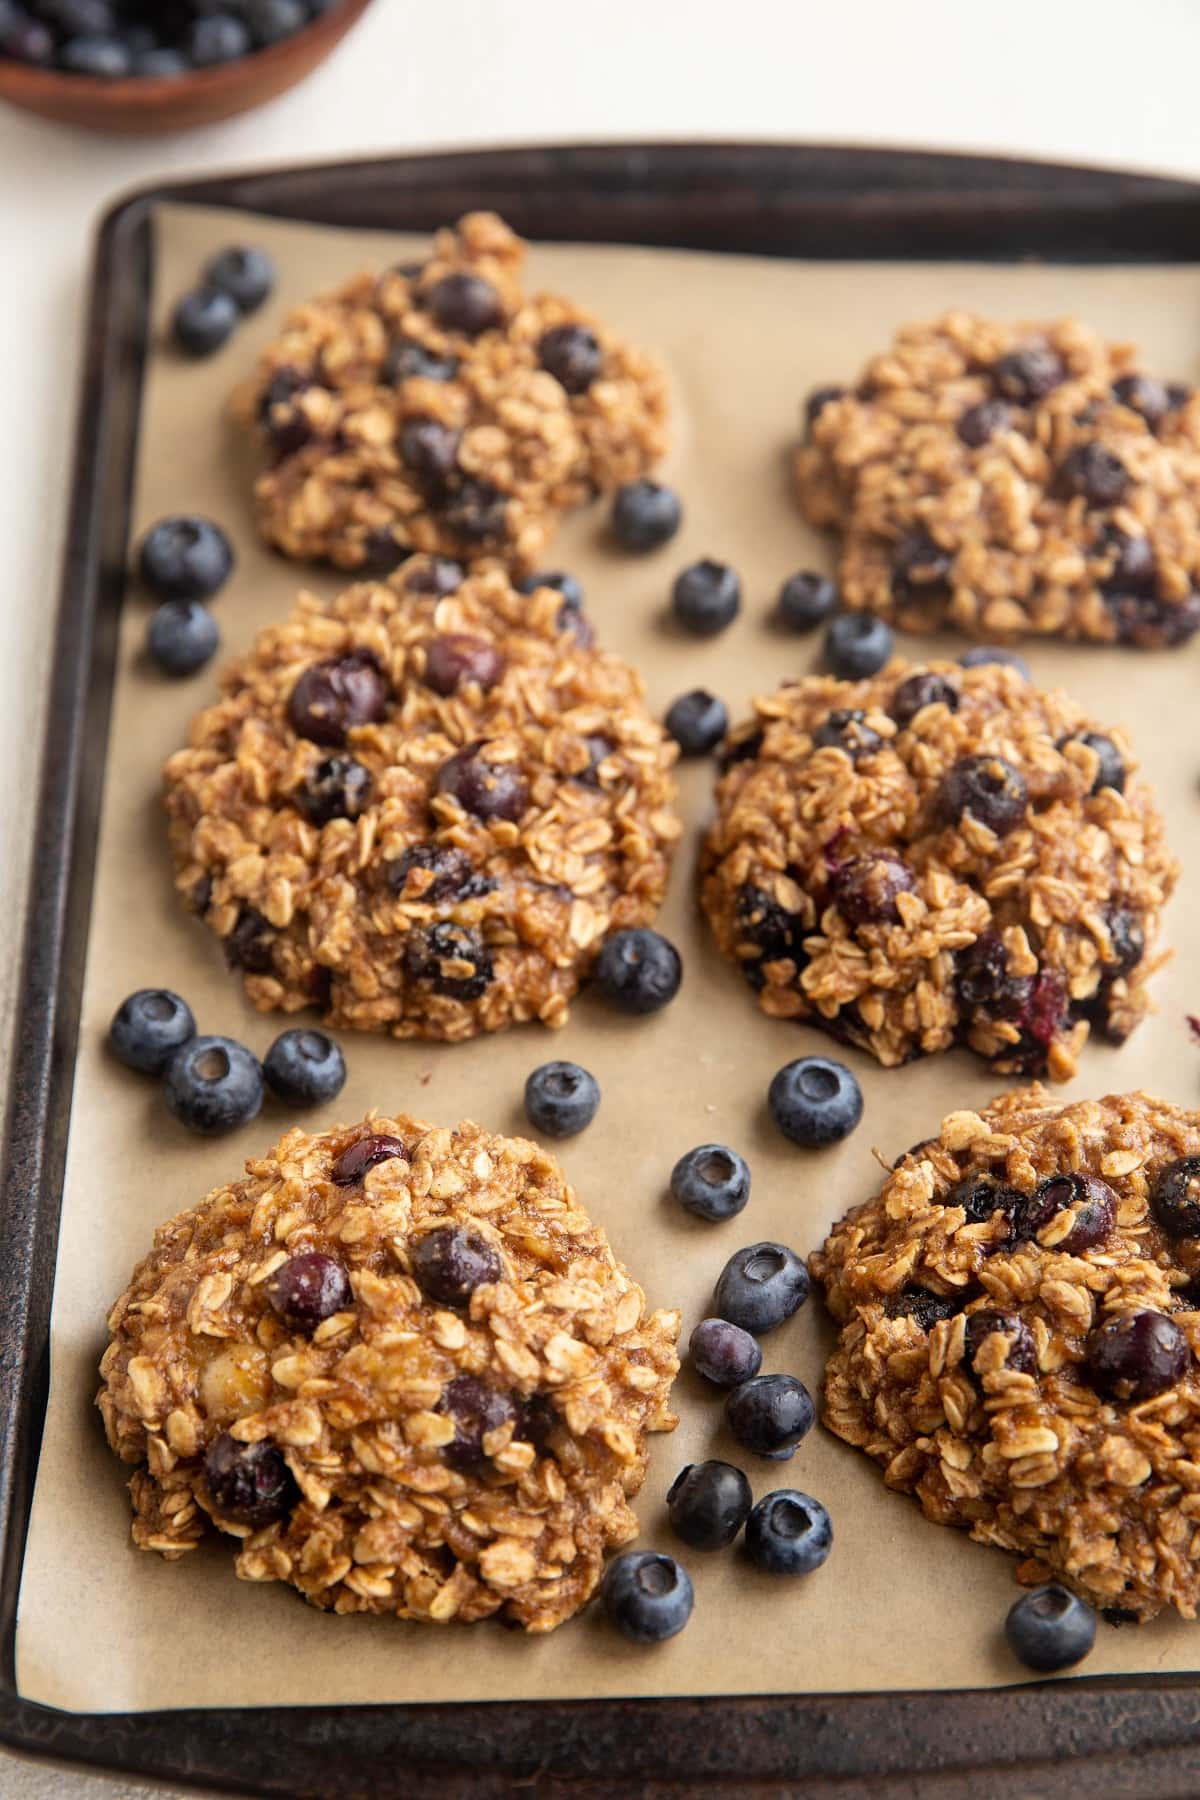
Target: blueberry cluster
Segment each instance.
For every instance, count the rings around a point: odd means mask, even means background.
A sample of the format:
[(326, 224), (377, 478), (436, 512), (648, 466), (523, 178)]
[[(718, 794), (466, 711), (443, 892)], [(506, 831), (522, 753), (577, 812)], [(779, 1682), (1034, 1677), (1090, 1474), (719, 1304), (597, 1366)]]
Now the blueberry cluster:
[(213, 522), (200, 516), (172, 515), (157, 522), (143, 538), (138, 555), (138, 572), (142, 585), (161, 602), (149, 622), (146, 639), (147, 655), (165, 673), (178, 679), (193, 674), (210, 661), (220, 644), (219, 630), (204, 602), (214, 596), (228, 579), (234, 564), (233, 549), (225, 533)]
[(252, 246), (232, 245), (214, 254), (203, 267), (198, 284), (181, 298), (172, 313), (171, 332), (175, 345), (189, 356), (200, 358), (214, 354), (230, 337), (242, 318), (263, 306), (275, 284), (275, 267), (267, 253)]
[(160, 1077), (166, 1106), (183, 1125), (205, 1136), (221, 1135), (253, 1120), (261, 1110), (266, 1089), (287, 1106), (303, 1107), (320, 1104), (337, 1096), (346, 1081), (346, 1066), (340, 1047), (326, 1034), (308, 1027), (287, 1030), (274, 1040), (262, 1064), (246, 1046), (228, 1037), (198, 1034), (192, 1010), (178, 994), (166, 989), (141, 989), (125, 998), (113, 1017), (107, 1038), (112, 1054), (136, 1072)]
[(199, 69), (235, 61), (286, 39), (338, 5), (341, 0), (0, 0), (0, 56), (22, 63), (100, 79), (176, 79)]

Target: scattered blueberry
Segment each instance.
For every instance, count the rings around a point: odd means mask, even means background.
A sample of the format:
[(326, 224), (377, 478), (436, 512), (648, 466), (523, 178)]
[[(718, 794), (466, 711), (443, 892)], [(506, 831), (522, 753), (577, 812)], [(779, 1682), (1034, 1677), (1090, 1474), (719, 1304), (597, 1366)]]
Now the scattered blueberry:
[(1016, 651), (1002, 646), (981, 644), (971, 647), (958, 658), (960, 666), (967, 668), (995, 664), (999, 664), (1015, 668), (1027, 682), (1032, 680), (1032, 671), (1026, 659)]
[(1117, 456), (1096, 441), (1073, 447), (1061, 464), (1060, 477), (1063, 486), (1069, 494), (1083, 499), (1088, 506), (1105, 508), (1119, 505), (1126, 495), (1130, 481), (1129, 471)]
[(774, 1123), (787, 1139), (804, 1147), (815, 1148), (839, 1142), (853, 1131), (862, 1117), (863, 1101), (860, 1086), (851, 1071), (835, 1060), (817, 1055), (795, 1060), (779, 1070), (771, 1081), (767, 1100)]
[(682, 978), (682, 962), (678, 951), (665, 937), (650, 928), (631, 928), (616, 932), (604, 942), (596, 964), (596, 979), (601, 992), (620, 1011), (640, 1015), (656, 1012), (669, 1003), (677, 994)]
[(197, 672), (211, 660), (219, 645), (219, 629), (211, 614), (200, 600), (166, 600), (151, 616), (147, 631), (146, 645), (149, 655), (163, 672), (173, 677), (182, 678)]
[(712, 636), (727, 628), (739, 611), (741, 600), (740, 581), (735, 571), (727, 565), (705, 558), (682, 571), (673, 584), (671, 602), (674, 617), (694, 635)]
[(1085, 1345), (1086, 1370), (1093, 1386), (1104, 1396), (1123, 1402), (1139, 1402), (1153, 1397), (1180, 1382), (1192, 1358), (1188, 1339), (1173, 1319), (1156, 1311), (1148, 1309), (1117, 1314), (1104, 1320), (1089, 1333)]
[(441, 766), (436, 778), (436, 791), (452, 799), (467, 813), (481, 820), (500, 819), (515, 823), (524, 813), (529, 798), (527, 781), (514, 763), (490, 763), (480, 753), (479, 744), (471, 744), (453, 755)]
[(942, 704), (952, 713), (956, 712), (960, 703), (960, 692), (948, 678), (932, 671), (922, 670), (909, 675), (896, 687), (889, 710), (892, 717), (902, 728), (908, 726), (925, 707), (935, 704)]
[(704, 1379), (719, 1387), (733, 1387), (741, 1385), (759, 1372), (762, 1360), (761, 1348), (749, 1332), (724, 1320), (713, 1317), (701, 1321), (694, 1329), (689, 1340), (689, 1355), (693, 1366)]
[(831, 673), (843, 680), (860, 680), (879, 672), (892, 657), (895, 646), (894, 633), (886, 621), (873, 614), (861, 612), (847, 612), (833, 618), (826, 633), (824, 649), (826, 663)]
[(787, 1460), (811, 1428), (815, 1417), (815, 1408), (809, 1391), (799, 1379), (785, 1374), (757, 1375), (731, 1391), (726, 1402), (726, 1419), (736, 1442), (752, 1453), (778, 1460)]
[(504, 1274), (504, 1266), (499, 1253), (492, 1243), (468, 1229), (455, 1226), (439, 1226), (421, 1236), (411, 1251), (413, 1272), (417, 1282), (427, 1297), (442, 1305), (466, 1306), (477, 1286), (499, 1282)]
[(340, 657), (308, 666), (298, 678), (288, 699), (287, 719), (298, 736), (328, 747), (342, 747), (349, 731), (380, 719), (390, 696), (387, 683), (370, 651), (350, 651)]
[(682, 505), (674, 491), (659, 483), (643, 479), (621, 486), (615, 495), (611, 516), (611, 529), (618, 543), (628, 551), (646, 552), (659, 548), (676, 535), (682, 522)]
[(663, 1641), (679, 1633), (689, 1621), (694, 1603), (692, 1583), (685, 1569), (670, 1556), (656, 1552), (630, 1551), (616, 1557), (607, 1568), (601, 1589), (604, 1606), (610, 1619), (626, 1637), (635, 1642), (648, 1644)]
[(338, 1186), (350, 1186), (359, 1184), (370, 1169), (388, 1160), (399, 1159), (407, 1161), (409, 1157), (407, 1146), (399, 1139), (387, 1134), (369, 1133), (351, 1142), (339, 1154), (331, 1166), (330, 1178)]
[(703, 689), (694, 689), (678, 697), (670, 706), (665, 717), (666, 730), (679, 746), (685, 756), (707, 755), (724, 737), (728, 729), (728, 712), (722, 700)]
[(782, 1489), (768, 1494), (754, 1506), (747, 1521), (745, 1543), (748, 1554), (759, 1568), (770, 1574), (803, 1575), (811, 1573), (825, 1562), (832, 1547), (832, 1525), (827, 1509), (812, 1497), (797, 1490)]
[(1009, 762), (998, 756), (983, 754), (964, 757), (952, 764), (943, 777), (936, 796), (936, 812), (945, 825), (954, 825), (967, 812), (998, 836), (1005, 836), (1023, 821), (1028, 800), (1028, 790), (1023, 774)]
[(230, 295), (215, 287), (205, 286), (186, 294), (177, 305), (172, 316), (171, 330), (176, 344), (189, 355), (199, 358), (213, 354), (230, 338), (241, 316), (238, 307)]
[(839, 596), (836, 583), (830, 578), (813, 571), (800, 571), (788, 578), (780, 588), (777, 604), (780, 618), (790, 628), (802, 632), (811, 630), (832, 616), (837, 607)]
[(275, 281), (275, 268), (271, 259), (263, 250), (245, 246), (231, 246), (215, 254), (206, 265), (204, 271), (204, 284), (225, 293), (232, 299), (241, 314), (246, 315), (258, 309), (270, 295)]
[(1011, 421), (1011, 410), (1004, 400), (994, 398), (979, 403), (966, 410), (959, 418), (956, 429), (961, 442), (969, 448), (981, 448), (997, 433), (1007, 429)]
[(746, 1205), (750, 1194), (750, 1171), (744, 1159), (734, 1151), (722, 1145), (708, 1144), (691, 1149), (678, 1159), (670, 1174), (670, 1190), (673, 1198), (686, 1210), (698, 1217), (715, 1222), (724, 1221), (738, 1214)]
[(176, 1051), (196, 1035), (195, 1018), (186, 1002), (173, 991), (162, 989), (142, 989), (128, 996), (117, 1009), (109, 1029), (109, 1046), (116, 1057), (127, 1066), (142, 1073), (160, 1074)]
[(454, 1422), (455, 1436), (444, 1452), (447, 1463), (466, 1472), (485, 1468), (488, 1459), (484, 1444), (485, 1437), (517, 1419), (517, 1411), (510, 1397), (475, 1376), (465, 1375), (452, 1379), (444, 1390), (436, 1410), (449, 1416)]
[(175, 515), (160, 520), (144, 536), (138, 554), (138, 571), (143, 584), (160, 600), (189, 600), (209, 598), (222, 587), (232, 571), (234, 558), (229, 540), (218, 525), (201, 516)]
[(689, 1547), (703, 1551), (716, 1551), (727, 1547), (733, 1542), (751, 1512), (752, 1490), (744, 1472), (721, 1460), (709, 1460), (702, 1463), (686, 1465), (676, 1477), (666, 1495), (672, 1529)]
[(525, 1112), (534, 1130), (555, 1138), (570, 1137), (584, 1130), (594, 1118), (600, 1103), (600, 1087), (593, 1075), (575, 1063), (560, 1060), (548, 1062), (535, 1069), (527, 1079), (524, 1092)]
[(1168, 1237), (1175, 1240), (1200, 1237), (1200, 1156), (1191, 1156), (1169, 1163), (1159, 1170), (1151, 1185), (1149, 1200), (1151, 1214), (1157, 1224)]
[(268, 1301), (279, 1318), (292, 1329), (310, 1333), (326, 1319), (351, 1305), (353, 1296), (346, 1268), (336, 1257), (319, 1251), (298, 1253), (282, 1264), (268, 1279), (265, 1289)]
[(1018, 404), (1028, 404), (1042, 398), (1066, 378), (1066, 369), (1058, 353), (1046, 347), (1033, 345), (1001, 356), (993, 366), (993, 377), (1001, 393)]
[(1094, 1645), (1097, 1627), (1097, 1616), (1091, 1607), (1060, 1584), (1052, 1583), (1031, 1590), (1015, 1602), (1008, 1612), (1005, 1623), (1005, 1634), (1012, 1652), (1024, 1665), (1040, 1673), (1051, 1673), (1078, 1663), (1090, 1653)]
[(263, 1074), (259, 1062), (245, 1046), (223, 1036), (195, 1036), (172, 1055), (163, 1075), (164, 1096), (169, 1110), (183, 1125), (203, 1135), (220, 1135), (247, 1123), (258, 1115), (263, 1102)]
[(499, 295), (491, 284), (480, 276), (463, 270), (445, 275), (422, 298), (436, 323), (446, 332), (455, 332), (474, 338), (503, 322), (504, 314)]
[(341, 1091), (346, 1079), (346, 1066), (343, 1054), (336, 1042), (325, 1033), (309, 1027), (286, 1030), (272, 1042), (263, 1063), (263, 1074), (268, 1088), (281, 1101), (297, 1107), (314, 1106), (332, 1099)]
[(552, 328), (542, 335), (537, 347), (540, 365), (556, 379), (569, 395), (584, 394), (601, 372), (603, 365), (603, 350), (595, 334), (587, 326), (567, 323)]
[(718, 1280), (713, 1297), (717, 1316), (755, 1335), (766, 1334), (793, 1316), (809, 1297), (811, 1283), (805, 1263), (797, 1253), (779, 1242), (763, 1241), (742, 1248), (729, 1258)]

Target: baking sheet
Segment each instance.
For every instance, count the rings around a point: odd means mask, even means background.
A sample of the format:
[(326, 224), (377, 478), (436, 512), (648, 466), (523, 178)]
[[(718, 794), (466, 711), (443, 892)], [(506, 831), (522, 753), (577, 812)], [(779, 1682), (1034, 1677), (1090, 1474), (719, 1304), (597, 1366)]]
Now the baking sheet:
[[(173, 899), (158, 797), (158, 767), (216, 688), (214, 671), (175, 685), (146, 667), (140, 651), (148, 604), (132, 595), (123, 621), (52, 1322), (52, 1384), (20, 1600), (16, 1664), (23, 1697), (75, 1710), (600, 1696), (977, 1687), (1025, 1679), (1002, 1645), (1001, 1624), (1017, 1590), (1008, 1558), (925, 1521), (912, 1501), (887, 1492), (873, 1463), (817, 1428), (786, 1466), (743, 1456), (723, 1431), (720, 1398), (685, 1369), (676, 1391), (680, 1429), (656, 1440), (639, 1510), (644, 1542), (682, 1553), (696, 1585), (696, 1613), (683, 1635), (648, 1652), (625, 1644), (593, 1609), (545, 1640), (486, 1626), (436, 1628), (316, 1613), (287, 1588), (238, 1583), (225, 1539), (172, 1565), (131, 1548), (125, 1470), (108, 1452), (93, 1401), (105, 1313), (159, 1222), (198, 1199), (294, 1121), (272, 1104), (250, 1128), (215, 1144), (191, 1137), (168, 1118), (153, 1083), (115, 1066), (102, 1049), (108, 1017), (130, 989), (160, 983), (182, 991), (205, 1029), (239, 1036), (261, 1054), (286, 1021), (254, 1013), (224, 969), (217, 944)], [(1077, 310), (1104, 332), (1142, 342), (1151, 371), (1200, 378), (1200, 268), (1059, 268), (799, 262), (601, 247), (539, 246), (531, 257), (530, 283), (563, 289), (663, 356), (674, 384), (676, 445), (667, 469), (688, 509), (681, 536), (654, 557), (622, 558), (604, 543), (602, 507), (567, 522), (548, 561), (580, 575), (601, 637), (640, 665), (656, 709), (690, 686), (712, 686), (739, 716), (751, 695), (813, 665), (817, 642), (781, 634), (768, 620), (773, 594), (792, 569), (829, 563), (830, 547), (802, 523), (789, 497), (784, 460), (800, 397), (816, 383), (850, 377), (899, 321), (958, 304), (1015, 316)], [(811, 1154), (785, 1144), (765, 1117), (769, 1076), (793, 1056), (830, 1048), (820, 1033), (761, 1016), (734, 970), (714, 955), (692, 897), (697, 838), (710, 809), (710, 763), (682, 768), (683, 838), (661, 926), (682, 948), (688, 974), (677, 1002), (652, 1020), (623, 1020), (584, 996), (562, 1034), (529, 1027), (457, 1048), (343, 1037), (351, 1075), (341, 1097), (310, 1117), (317, 1129), (377, 1106), (447, 1123), (469, 1116), (498, 1131), (524, 1131), (522, 1083), (537, 1062), (566, 1055), (594, 1070), (605, 1096), (594, 1125), (559, 1151), (568, 1174), (656, 1305), (680, 1305), (687, 1339), (731, 1250), (767, 1236), (810, 1251), (835, 1217), (879, 1183), (873, 1145), (890, 1159), (953, 1108), (983, 1104), (1000, 1082), (961, 1051), (894, 1072), (841, 1049), (865, 1087), (865, 1121), (844, 1146)], [(252, 462), (226, 415), (225, 397), (274, 330), (280, 310), (355, 270), (408, 255), (422, 240), (341, 232), (195, 208), (163, 207), (156, 218), (156, 318), (159, 328), (212, 249), (237, 239), (263, 244), (281, 268), (277, 298), (203, 365), (158, 350), (148, 367), (134, 528), (170, 511), (199, 510), (219, 519), (237, 543), (238, 569), (215, 605), (226, 655), (240, 653), (303, 584), (331, 595), (337, 576), (289, 567), (256, 544), (247, 507)], [(1185, 877), (1166, 923), (1176, 962), (1156, 986), (1162, 1010), (1121, 1050), (1089, 1045), (1070, 1094), (1143, 1087), (1187, 1104), (1200, 1066), (1183, 1014), (1200, 997), (1200, 928), (1187, 898), (1200, 871), (1195, 763), (1187, 748), (1197, 651), (1151, 655), (1035, 645), (1028, 653), (1040, 682), (1070, 686), (1099, 721), (1126, 723), (1165, 805)], [(733, 1555), (684, 1552), (665, 1524), (664, 1493), (682, 1463), (713, 1454), (745, 1464), (757, 1496), (786, 1483), (812, 1492), (831, 1508), (836, 1542), (826, 1567), (805, 1581), (772, 1580)], [(723, 1227), (689, 1221), (664, 1194), (670, 1166), (686, 1147), (716, 1139), (748, 1156), (754, 1181), (747, 1211)], [(743, 617), (715, 642), (687, 639), (663, 613), (673, 573), (703, 554), (731, 561), (744, 577)], [(1139, 1629), (1102, 1629), (1088, 1675), (1196, 1669), (1200, 1631), (1171, 1615)], [(764, 1369), (794, 1371), (816, 1389), (828, 1333), (817, 1301), (765, 1341)], [(906, 640), (914, 657), (963, 648), (960, 640)]]

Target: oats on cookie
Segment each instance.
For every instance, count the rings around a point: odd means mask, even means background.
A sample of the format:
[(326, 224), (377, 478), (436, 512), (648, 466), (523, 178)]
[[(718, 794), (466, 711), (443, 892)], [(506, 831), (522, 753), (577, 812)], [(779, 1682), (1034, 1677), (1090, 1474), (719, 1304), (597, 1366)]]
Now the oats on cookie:
[(321, 1609), (465, 1623), (497, 1613), (535, 1633), (567, 1620), (598, 1586), (605, 1552), (638, 1534), (628, 1502), (645, 1478), (648, 1432), (670, 1430), (679, 1313), (646, 1310), (645, 1298), (564, 1180), (555, 1159), (531, 1142), (490, 1135), (468, 1121), (453, 1130), (372, 1114), (358, 1125), (313, 1135), (294, 1129), (236, 1180), (163, 1226), (111, 1313), (98, 1402), (112, 1449), (131, 1465), (135, 1543), (173, 1559), (194, 1548), (211, 1524), (239, 1541), (235, 1568), (243, 1580), (287, 1581)]
[(1054, 1575), (1117, 1616), (1146, 1619), (1168, 1604), (1190, 1619), (1200, 1607), (1200, 1565), (1193, 1554), (1200, 1478), (1195, 1456), (1200, 1429), (1200, 1115), (1137, 1093), (1055, 1105), (1037, 1085), (1005, 1095), (981, 1114), (957, 1111), (943, 1120), (939, 1134), (902, 1155), (877, 1197), (847, 1213), (809, 1264), (842, 1331), (827, 1365), (823, 1417), (828, 1428), (881, 1463), (889, 1486), (916, 1495), (928, 1517), (1023, 1556), (1018, 1575), (1031, 1586)]
[(1200, 623), (1200, 402), (1192, 391), (1142, 374), (1134, 347), (1107, 342), (1073, 318), (1041, 324), (1001, 323), (956, 310), (933, 323), (903, 326), (889, 349), (868, 362), (856, 388), (819, 388), (807, 402), (807, 437), (795, 456), (796, 481), (805, 516), (841, 535), (839, 575), (845, 605), (881, 613), (914, 632), (948, 626), (995, 641), (1031, 633), (1152, 647), (1183, 643)]
[(259, 526), (267, 541), (289, 556), (371, 574), (388, 574), (413, 551), (470, 559), (491, 554), (526, 570), (538, 560), (561, 513), (648, 470), (666, 449), (666, 389), (658, 365), (566, 299), (522, 292), (524, 245), (495, 214), (473, 213), (435, 236), (427, 261), (354, 276), (344, 286), (293, 311), (236, 405), (269, 460), (254, 489)]
[(288, 620), (261, 631), (250, 654), (226, 670), (222, 699), (194, 720), (188, 747), (170, 757), (163, 775), (179, 892), (219, 937), (253, 1004), (266, 1011), (321, 1007), (332, 1025), (455, 1040), (529, 1019), (560, 1026), (607, 933), (650, 923), (665, 891), (671, 849), (679, 832), (671, 768), (677, 750), (645, 708), (639, 678), (617, 657), (592, 647), (588, 624), (555, 589), (517, 594), (502, 568), (482, 565), (447, 594), (444, 563), (420, 557), (388, 581), (356, 584), (327, 605), (305, 594)]
[(1001, 1071), (1069, 1078), (1089, 1029), (1121, 1042), (1149, 1008), (1147, 980), (1163, 959), (1154, 952), (1160, 914), (1177, 878), (1154, 795), (1133, 777), (1136, 764), (1124, 733), (1095, 725), (1065, 693), (1039, 691), (1011, 665), (894, 664), (869, 681), (804, 678), (756, 701), (754, 718), (730, 735), (717, 788), (718, 812), (702, 854), (702, 901), (722, 953), (738, 962), (767, 1014), (815, 1023), (892, 1066), (963, 1041)]

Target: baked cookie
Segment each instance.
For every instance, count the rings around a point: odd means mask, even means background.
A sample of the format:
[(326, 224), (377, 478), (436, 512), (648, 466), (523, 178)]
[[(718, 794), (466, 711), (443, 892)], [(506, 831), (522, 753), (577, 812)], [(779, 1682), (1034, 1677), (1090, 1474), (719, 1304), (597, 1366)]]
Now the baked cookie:
[(1149, 1008), (1146, 979), (1164, 959), (1154, 954), (1160, 912), (1177, 876), (1153, 793), (1132, 777), (1136, 765), (1123, 732), (1096, 726), (1067, 694), (1039, 691), (1010, 666), (893, 663), (877, 677), (852, 684), (821, 676), (795, 681), (755, 703), (754, 718), (730, 734), (717, 790), (718, 813), (702, 849), (702, 901), (721, 951), (738, 962), (767, 1014), (815, 1023), (893, 1066), (962, 1041), (1003, 1071), (1069, 1078), (1090, 1025), (1120, 1043)]
[(468, 1121), (453, 1130), (372, 1114), (358, 1125), (313, 1135), (294, 1129), (236, 1180), (163, 1226), (111, 1313), (98, 1402), (112, 1449), (132, 1465), (133, 1541), (173, 1559), (194, 1548), (211, 1524), (240, 1541), (235, 1568), (242, 1579), (289, 1582), (321, 1609), (471, 1622), (498, 1612), (533, 1632), (549, 1631), (572, 1615), (597, 1587), (605, 1552), (638, 1532), (628, 1501), (645, 1478), (648, 1432), (670, 1430), (679, 1313), (652, 1311), (550, 1156), (531, 1142), (490, 1135)]
[(842, 1331), (826, 1370), (823, 1418), (828, 1428), (881, 1463), (889, 1486), (914, 1494), (933, 1521), (965, 1527), (976, 1540), (1022, 1553), (1019, 1577), (1032, 1584), (1056, 1575), (1116, 1619), (1147, 1619), (1169, 1603), (1190, 1619), (1200, 1606), (1197, 1518), (1200, 1514), (1200, 1372), (1200, 1116), (1139, 1093), (1056, 1105), (1037, 1086), (1005, 1095), (982, 1115), (957, 1111), (944, 1120), (938, 1136), (904, 1154), (876, 1197), (848, 1213), (809, 1264)]
[(587, 623), (555, 589), (519, 595), (499, 566), (481, 567), (447, 594), (446, 564), (421, 557), (388, 581), (356, 584), (327, 605), (305, 594), (288, 620), (261, 631), (250, 654), (225, 671), (222, 699), (194, 719), (189, 742), (164, 767), (165, 799), (180, 894), (219, 937), (253, 1004), (266, 1011), (321, 1006), (332, 1025), (455, 1040), (532, 1018), (557, 1027), (610, 930), (650, 923), (663, 896), (678, 822), (672, 810), (674, 746), (644, 706), (639, 678), (617, 657), (592, 648)]
[(946, 625), (996, 641), (1031, 633), (1154, 647), (1181, 643), (1200, 625), (1200, 402), (1189, 388), (1166, 385), (1140, 372), (1134, 347), (1107, 342), (1072, 318), (1040, 324), (994, 322), (956, 310), (933, 323), (902, 327), (890, 349), (869, 361), (856, 389), (818, 388), (806, 405), (808, 438), (795, 455), (795, 474), (805, 516), (842, 534), (839, 577), (846, 606), (879, 612), (915, 632)]
[(436, 235), (427, 261), (364, 273), (288, 315), (282, 336), (263, 354), (253, 383), (237, 397), (237, 409), (269, 459), (255, 486), (256, 517), (266, 540), (287, 555), (373, 574), (389, 573), (414, 551), (469, 560), (489, 553), (525, 569), (536, 564), (562, 512), (645, 472), (665, 450), (666, 389), (658, 366), (565, 298), (522, 291), (523, 243), (492, 213), (475, 213)]

